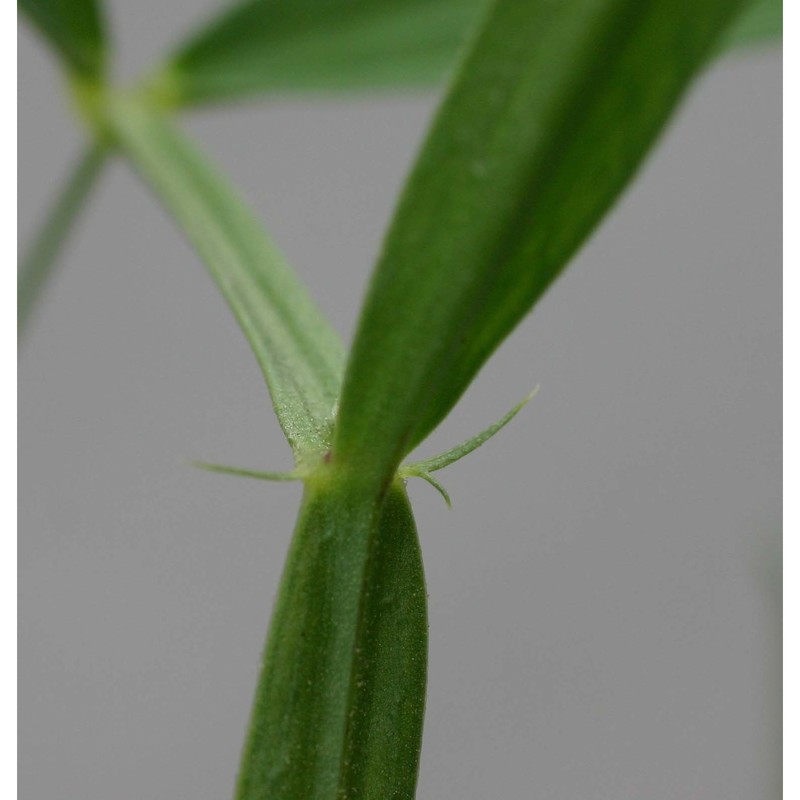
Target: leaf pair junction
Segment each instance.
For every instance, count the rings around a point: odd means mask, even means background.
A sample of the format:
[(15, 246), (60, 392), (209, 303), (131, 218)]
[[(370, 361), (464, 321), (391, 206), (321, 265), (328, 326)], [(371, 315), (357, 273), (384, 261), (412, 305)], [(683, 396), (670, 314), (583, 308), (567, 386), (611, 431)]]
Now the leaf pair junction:
[[(430, 483), (442, 496), (448, 507), (452, 507), (450, 496), (443, 486), (431, 474), (452, 464), (474, 451), (505, 427), (534, 396), (538, 391), (538, 385), (530, 394), (497, 421), (479, 433), (454, 448), (427, 459), (403, 464), (398, 471), (398, 476), (403, 479), (414, 477), (420, 478)], [(276, 482), (304, 480), (311, 476), (300, 469), (286, 472), (274, 472), (235, 467), (195, 460), (192, 465), (207, 471), (236, 476)]]

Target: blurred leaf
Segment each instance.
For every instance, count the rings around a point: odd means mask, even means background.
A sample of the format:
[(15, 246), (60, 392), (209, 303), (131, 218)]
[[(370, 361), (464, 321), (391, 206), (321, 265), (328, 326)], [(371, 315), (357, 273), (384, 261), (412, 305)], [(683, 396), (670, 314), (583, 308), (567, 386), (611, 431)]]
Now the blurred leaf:
[(413, 798), (417, 776), (425, 699), (427, 648), (426, 592), (420, 551), (411, 509), (401, 485), (393, 484), (382, 507), (355, 485), (310, 482), (307, 487), (275, 605), (238, 780), (236, 800), (336, 800), (340, 798)]
[(453, 61), (454, 55), (486, 4), (486, 0), (257, 0), (235, 6), (202, 30), (176, 53), (166, 70), (164, 91), (178, 104), (195, 104), (266, 91), (373, 89), (398, 86), (426, 86), (441, 80)]
[(723, 37), (722, 47), (726, 48), (751, 45), (780, 39), (782, 34), (782, 0), (750, 0)]
[(48, 40), (71, 71), (81, 76), (96, 78), (101, 76), (104, 70), (106, 37), (103, 18), (97, 0), (18, 0), (18, 5), (43, 36)]
[(338, 394), (344, 353), (337, 335), (327, 324), (286, 262), (242, 201), (192, 144), (157, 113), (149, 111), (135, 102), (119, 100), (111, 105), (110, 121), (121, 147), (148, 182), (206, 264), (245, 333), (260, 364), (270, 390), (278, 419), (297, 457), (317, 456), (329, 446), (333, 410)]
[(376, 481), (387, 481), (405, 455), (445, 417), (491, 353), (534, 304), (598, 224), (635, 172), (689, 83), (742, 3), (732, 0), (568, 0), (548, 4), (533, 0), (499, 0), (494, 6), (435, 121), (402, 196), (368, 292), (347, 369), (334, 442), (333, 460)]
[[(190, 105), (232, 99), (263, 92), (324, 91), (349, 91), (432, 86), (440, 83), (456, 61), (457, 54), (489, 4), (487, 0), (248, 0), (217, 16), (177, 51), (152, 88), (167, 104)], [(754, 0), (725, 39), (725, 46), (736, 46), (780, 34), (780, 0)]]
[(298, 471), (280, 472), (256, 470), (236, 467), (201, 461), (191, 461), (190, 465), (206, 471), (221, 474), (237, 477), (243, 477), (272, 482), (288, 482), (302, 480), (304, 476)]
[(68, 236), (106, 160), (107, 149), (99, 142), (88, 147), (73, 168), (50, 209), (26, 256), (22, 260), (18, 270), (17, 333), (22, 333), (51, 275), (57, 255)]

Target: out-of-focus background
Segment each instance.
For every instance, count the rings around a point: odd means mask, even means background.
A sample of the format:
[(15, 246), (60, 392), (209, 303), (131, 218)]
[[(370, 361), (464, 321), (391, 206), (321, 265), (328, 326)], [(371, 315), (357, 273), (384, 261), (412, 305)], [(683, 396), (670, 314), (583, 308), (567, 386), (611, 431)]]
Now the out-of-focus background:
[[(431, 637), (429, 694), (419, 799), (776, 800), (780, 795), (780, 283), (780, 53), (774, 46), (727, 57), (700, 79), (634, 186), (549, 294), (493, 358), (457, 409), (420, 452), (451, 446), (495, 419), (538, 383), (537, 399), (497, 439), (441, 475), (456, 503), (451, 513), (427, 484), (410, 485), (429, 581)], [(182, 798), (213, 800), (230, 797), (269, 614), (301, 489), (201, 473), (185, 465), (191, 457), (272, 470), (291, 465), (254, 358), (199, 261), (128, 168), (115, 162), (99, 184), (24, 342), (20, 362), (20, 783), (23, 800)], [(275, 100), (198, 112), (185, 122), (248, 198), (344, 337), (350, 338), (364, 287), (397, 193), (437, 99), (434, 92), (360, 98)], [(24, 27), (20, 34), (20, 236), (26, 242), (81, 144), (52, 61)], [(216, 0), (116, 2), (109, 4), (124, 77), (133, 77), (218, 4)]]

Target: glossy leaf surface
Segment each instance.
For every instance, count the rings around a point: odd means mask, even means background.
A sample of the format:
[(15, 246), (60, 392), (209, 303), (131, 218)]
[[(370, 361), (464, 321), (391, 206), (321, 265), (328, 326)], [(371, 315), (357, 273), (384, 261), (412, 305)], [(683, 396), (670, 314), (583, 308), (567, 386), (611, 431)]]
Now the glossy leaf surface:
[(334, 458), (348, 468), (386, 482), (406, 454), (443, 420), (487, 358), (549, 286), (617, 198), (652, 145), (691, 80), (741, 6), (736, 0), (567, 0), (547, 4), (532, 0), (500, 0), (495, 5), (436, 119), (400, 201), (367, 296), (347, 370), (334, 442)]

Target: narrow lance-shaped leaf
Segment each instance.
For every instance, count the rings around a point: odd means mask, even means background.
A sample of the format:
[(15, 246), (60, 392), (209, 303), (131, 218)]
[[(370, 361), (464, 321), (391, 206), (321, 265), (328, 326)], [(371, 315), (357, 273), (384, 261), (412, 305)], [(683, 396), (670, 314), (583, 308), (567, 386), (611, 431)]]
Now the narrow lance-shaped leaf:
[(317, 456), (329, 446), (332, 413), (340, 385), (343, 351), (339, 338), (320, 313), (288, 265), (247, 208), (195, 147), (162, 117), (132, 100), (114, 101), (109, 121), (121, 146), (173, 216), (206, 263), (248, 339), (265, 375), (279, 421), (298, 459)]
[(736, 0), (563, 0), (554, 4), (530, 0), (498, 0), (435, 121), (401, 199), (368, 293), (346, 373), (334, 444), (334, 459), (385, 483), (401, 461), (447, 414), (490, 354), (534, 304), (596, 226), (633, 175), (690, 82), (742, 4)]
[[(257, 93), (297, 91), (347, 91), (428, 86), (440, 83), (455, 61), (458, 52), (488, 6), (488, 0), (249, 0), (234, 6), (208, 24), (178, 50), (158, 76), (152, 88), (168, 104), (188, 105), (239, 98)], [(780, 0), (753, 0), (725, 37), (724, 48), (780, 35)]]
[(21, 262), (18, 272), (18, 331), (20, 335), (51, 275), (54, 264), (60, 250), (68, 236), (106, 160), (107, 149), (101, 142), (88, 146), (74, 167), (49, 211), (41, 228), (37, 233), (28, 252)]
[(268, 91), (373, 89), (386, 87), (425, 86), (440, 81), (452, 63), (454, 55), (484, 8), (488, 0), (256, 0), (236, 6), (211, 23), (177, 51), (160, 76), (161, 90), (170, 103), (194, 104)]
[(400, 475), (417, 475), (421, 473), (428, 473), (441, 470), (465, 457), (480, 447), (506, 426), (530, 401), (538, 391), (538, 386), (498, 420), (469, 439), (448, 450), (428, 458), (403, 465)]
[(382, 507), (356, 484), (330, 484), (309, 482), (274, 610), (237, 786), (236, 800), (339, 800), (343, 798), (394, 798), (412, 800), (417, 777), (424, 711), (427, 651), (426, 593), (420, 550), (408, 500), (401, 486), (391, 488)]
[(81, 76), (95, 78), (100, 77), (105, 68), (105, 28), (100, 6), (97, 0), (18, 0), (19, 7), (54, 48), (70, 71)]
[(416, 477), (421, 478), (431, 484), (442, 496), (450, 509), (453, 505), (446, 489), (430, 473), (440, 470), (461, 459), (480, 447), (507, 425), (538, 391), (538, 387), (500, 419), (468, 440), (446, 451), (424, 460), (403, 464), (398, 472), (400, 478)]

